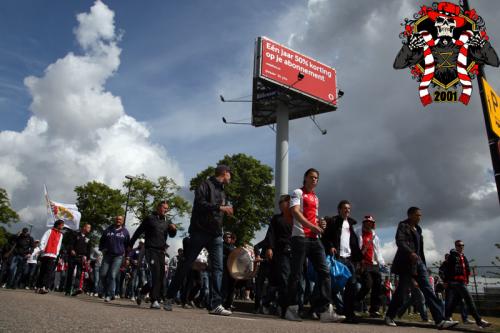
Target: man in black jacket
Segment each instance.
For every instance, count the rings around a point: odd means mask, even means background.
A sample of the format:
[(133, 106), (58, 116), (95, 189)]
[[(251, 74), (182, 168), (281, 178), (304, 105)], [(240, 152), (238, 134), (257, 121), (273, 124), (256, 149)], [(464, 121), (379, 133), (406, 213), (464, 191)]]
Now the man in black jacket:
[(12, 259), (10, 265), (10, 276), (9, 280), (8, 287), (13, 289), (17, 288), (24, 271), (27, 264), (27, 260), (32, 252), (34, 247), (34, 241), (30, 234), (28, 228), (23, 228), (21, 232), (15, 237), (13, 246), (14, 246)]
[(283, 319), (285, 315), (285, 309), (287, 305), (287, 301), (288, 281), (291, 268), (290, 263), (291, 251), (292, 218), (289, 207), (291, 198), (290, 195), (281, 195), (279, 201), (279, 206), (281, 213), (273, 216), (268, 229), (266, 237), (268, 239), (266, 256), (271, 266), (271, 271), (270, 280), (271, 284), (277, 288), (278, 294), (278, 303), (280, 307), (280, 315)]
[[(338, 212), (337, 216), (325, 218), (327, 225), (324, 233), (322, 239), (327, 254), (331, 255), (348, 267), (352, 275), (346, 284), (343, 295), (343, 309), (346, 316), (346, 322), (355, 323), (358, 321), (354, 312), (354, 308), (357, 290), (356, 267), (361, 261), (362, 255), (359, 244), (359, 240), (353, 226), (358, 222), (351, 217), (351, 203), (346, 200), (341, 200), (337, 206)], [(340, 300), (334, 298), (337, 308), (342, 308)], [(338, 291), (333, 291), (336, 297)]]
[[(70, 239), (68, 245), (68, 253), (69, 253), (67, 274), (65, 284), (65, 294), (66, 296), (70, 295), (75, 284), (76, 279), (77, 286), (72, 295), (75, 296), (83, 292), (79, 287), (79, 283), (85, 262), (90, 256), (91, 246), (90, 239), (88, 236), (91, 230), (91, 225), (87, 223), (83, 225), (79, 232), (67, 234)], [(74, 275), (75, 267), (76, 269), (76, 275)]]
[(228, 205), (224, 191), (224, 185), (229, 183), (231, 176), (229, 167), (225, 165), (218, 165), (215, 170), (215, 175), (202, 182), (200, 186), (196, 189), (189, 229), (191, 243), (188, 249), (185, 249), (186, 253), (185, 265), (182, 269), (178, 269), (176, 274), (167, 291), (167, 298), (164, 305), (165, 310), (171, 311), (174, 297), (181, 286), (184, 279), (201, 250), (205, 247), (209, 253), (210, 269), (211, 276), (209, 309), (211, 314), (228, 316), (232, 314), (231, 311), (225, 309), (222, 304), (222, 292), (221, 288), (223, 271), (223, 253), (222, 224), (224, 215), (233, 215), (233, 210), (232, 206)]
[(399, 223), (395, 239), (398, 248), (393, 262), (392, 269), (393, 274), (399, 275), (399, 283), (396, 289), (392, 300), (386, 313), (385, 321), (386, 325), (396, 327), (394, 319), (406, 296), (407, 290), (411, 287), (413, 278), (418, 284), (420, 289), (424, 295), (427, 304), (438, 329), (446, 329), (456, 326), (459, 322), (445, 320), (445, 316), (442, 302), (438, 299), (429, 283), (428, 272), (425, 260), (422, 230), (419, 225), (422, 215), (421, 210), (416, 207), (410, 207), (407, 212), (407, 219)]
[(481, 318), (476, 308), (473, 300), (467, 288), (467, 284), (469, 283), (469, 277), (471, 273), (468, 260), (464, 254), (464, 242), (458, 239), (455, 243), (455, 249), (451, 250), (448, 258), (443, 265), (444, 282), (447, 283), (445, 309), (445, 314), (446, 318), (450, 318), (456, 305), (460, 304), (462, 299), (465, 301), (468, 310), (474, 318), (478, 326), (483, 328), (491, 326), (491, 324)]
[[(163, 281), (165, 274), (165, 253), (167, 245), (166, 242), (168, 236), (175, 237), (177, 231), (175, 224), (168, 221), (166, 216), (169, 206), (167, 201), (160, 201), (157, 205), (156, 212), (146, 217), (136, 230), (130, 241), (130, 248), (134, 245), (137, 239), (143, 234), (145, 239), (145, 254), (146, 262), (150, 269), (151, 275), (151, 280), (150, 297), (152, 309), (160, 309), (159, 303), (162, 298), (163, 292)], [(138, 298), (143, 297), (139, 293)]]

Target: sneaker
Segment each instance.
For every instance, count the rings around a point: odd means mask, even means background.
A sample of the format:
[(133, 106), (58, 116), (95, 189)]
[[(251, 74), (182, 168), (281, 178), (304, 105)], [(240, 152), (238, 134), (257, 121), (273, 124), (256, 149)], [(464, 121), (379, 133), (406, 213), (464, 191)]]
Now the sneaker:
[(452, 328), (459, 324), (459, 322), (458, 321), (448, 320), (442, 320), (441, 322), (437, 324), (438, 331), (439, 330), (440, 330)]
[(80, 289), (78, 289), (74, 291), (71, 296), (76, 296), (84, 292)]
[(343, 323), (350, 324), (359, 324), (359, 317), (355, 316), (357, 315), (352, 314), (352, 315), (347, 316), (343, 322)]
[(384, 320), (385, 325), (388, 326), (393, 327), (397, 327), (397, 326), (393, 319), (389, 317), (386, 316)]
[(40, 289), (39, 293), (42, 294), (47, 294), (49, 291), (44, 287)]
[(369, 315), (370, 318), (382, 318), (382, 316), (380, 312), (376, 311), (374, 312), (370, 312)]
[(25, 290), (28, 290), (31, 289), (27, 286), (25, 286)]
[(153, 309), (160, 309), (161, 307), (158, 301), (155, 300), (155, 301), (151, 303), (150, 308)]
[(232, 315), (232, 312), (226, 309), (221, 305), (219, 305), (214, 309), (210, 311), (209, 310), (209, 314), (225, 316), (229, 316)]
[(325, 311), (319, 315), (319, 318), (321, 322), (337, 322), (341, 321), (345, 319), (345, 316), (341, 315), (339, 315), (335, 312), (332, 304), (329, 304), (329, 305), (326, 311)]
[(133, 295), (130, 299), (130, 301), (135, 302), (136, 300), (136, 299)]
[(104, 302), (110, 302), (111, 301), (111, 297), (110, 296), (106, 296), (104, 299)]
[(482, 319), (476, 324), (481, 328), (486, 328), (491, 326), (491, 323), (486, 321), (483, 319)]
[(187, 309), (193, 309), (193, 305), (192, 307), (191, 304), (187, 303), (184, 303), (182, 306), (182, 308)]
[(475, 324), (475, 322), (467, 318), (468, 319), (463, 320), (463, 324)]
[[(168, 299), (168, 298), (164, 301), (163, 308), (164, 306), (164, 310), (168, 311), (172, 311), (173, 310), (173, 306), (174, 300), (172, 299)], [(138, 298), (139, 300), (139, 297)]]
[(298, 313), (298, 305), (290, 305), (292, 306), (288, 306), (288, 307), (285, 314), (285, 318), (286, 320), (295, 321), (302, 321), (302, 320)]

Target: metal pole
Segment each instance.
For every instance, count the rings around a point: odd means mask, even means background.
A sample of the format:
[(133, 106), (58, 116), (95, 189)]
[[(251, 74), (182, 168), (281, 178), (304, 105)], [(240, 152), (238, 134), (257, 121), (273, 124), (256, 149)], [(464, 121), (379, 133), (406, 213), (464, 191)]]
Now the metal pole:
[(132, 180), (135, 178), (131, 176), (126, 175), (128, 176), (124, 176), (129, 180), (128, 187), (127, 197), (125, 210), (124, 217), (124, 221), (123, 225), (126, 226), (126, 221), (128, 208), (129, 204), (130, 194), (130, 190), (132, 182)]
[(276, 150), (275, 173), (275, 211), (279, 213), (279, 204), (278, 204), (280, 195), (284, 194), (288, 194), (288, 165), (289, 159), (288, 155), (289, 149), (289, 116), (287, 106), (280, 101), (277, 108), (276, 119)]
[[(484, 65), (479, 65), (477, 79), (482, 107), (486, 130), (489, 148), (493, 167), (495, 182), (496, 183), (498, 199), (500, 205), (500, 144), (498, 136), (493, 132), (490, 126), (490, 117), (488, 111), (487, 104), (487, 100), (484, 88), (483, 77), (486, 81), (486, 77), (484, 71)], [(469, 11), (470, 9), (468, 0), (463, 0), (463, 11)]]

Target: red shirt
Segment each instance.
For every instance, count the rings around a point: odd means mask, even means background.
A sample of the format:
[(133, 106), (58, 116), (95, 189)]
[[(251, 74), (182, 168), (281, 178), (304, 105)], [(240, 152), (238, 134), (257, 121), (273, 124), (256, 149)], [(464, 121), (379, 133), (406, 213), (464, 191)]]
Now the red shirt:
[[(314, 225), (318, 225), (317, 221), (318, 215), (319, 204), (319, 200), (314, 191), (308, 192), (304, 187), (296, 190), (292, 193), (290, 207), (291, 208), (295, 206), (300, 205), (300, 210), (303, 215), (310, 223)], [(309, 227), (302, 226), (302, 224), (294, 218), (294, 225), (292, 231), (292, 236), (299, 236), (309, 238), (316, 238), (319, 237), (308, 228)]]
[(373, 265), (374, 250), (373, 239), (373, 233), (370, 231), (367, 232), (363, 231), (362, 234), (362, 238), (363, 242), (362, 246), (363, 258), (363, 263), (369, 265)]

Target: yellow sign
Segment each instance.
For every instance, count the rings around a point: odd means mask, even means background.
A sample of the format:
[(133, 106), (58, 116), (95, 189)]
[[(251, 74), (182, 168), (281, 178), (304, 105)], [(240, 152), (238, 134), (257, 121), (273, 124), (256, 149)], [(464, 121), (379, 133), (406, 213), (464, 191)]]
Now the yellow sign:
[(484, 78), (483, 79), (484, 88), (487, 101), (487, 105), (491, 126), (491, 128), (496, 135), (500, 138), (500, 97), (492, 88)]

